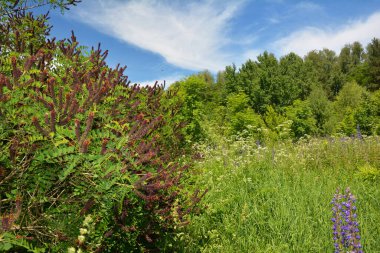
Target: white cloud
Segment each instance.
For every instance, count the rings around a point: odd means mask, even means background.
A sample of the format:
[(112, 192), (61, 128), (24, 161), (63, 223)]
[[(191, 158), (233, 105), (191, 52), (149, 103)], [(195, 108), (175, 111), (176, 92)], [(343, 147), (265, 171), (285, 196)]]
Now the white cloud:
[(266, 0), (266, 2), (271, 3), (275, 3), (279, 4), (280, 3), (284, 3), (284, 0)]
[(270, 21), (268, 22), (272, 24), (277, 24), (281, 22), (282, 21), (278, 18), (274, 17), (271, 17), (266, 20)]
[(264, 52), (262, 50), (258, 50), (252, 49), (253, 50), (248, 50), (244, 53), (242, 58), (243, 62), (241, 63), (243, 63), (249, 59), (254, 60), (252, 61), (256, 61), (258, 56)]
[(308, 27), (290, 34), (290, 35), (280, 39), (271, 45), (281, 56), (290, 52), (294, 52), (300, 55), (306, 55), (309, 51), (317, 49), (318, 50), (325, 48), (333, 50), (339, 53), (341, 48), (346, 44), (358, 41), (365, 45), (375, 37), (380, 37), (380, 12), (376, 12), (364, 20), (360, 20), (352, 21), (341, 27), (337, 27), (333, 28), (329, 27), (324, 28)]
[(303, 1), (301, 2), (300, 2), (295, 5), (295, 9), (301, 11), (318, 11), (322, 10), (322, 7), (319, 5), (315, 3), (308, 1)]
[(168, 63), (187, 69), (198, 70), (208, 69), (214, 71), (222, 69), (233, 61), (233, 56), (222, 49), (230, 44), (228, 36), (229, 23), (241, 6), (243, 1), (227, 1), (207, 0), (195, 2), (162, 0), (118, 1), (112, 0), (108, 1), (94, 0), (86, 6), (77, 9), (77, 18), (81, 21), (86, 23), (103, 32), (121, 40), (163, 56)]
[(164, 84), (165, 82), (165, 86), (166, 88), (177, 81), (179, 81), (184, 78), (185, 78), (185, 75), (181, 75), (173, 74), (175, 75), (171, 75), (159, 78), (158, 80), (146, 80), (133, 82), (131, 83), (136, 83), (141, 85), (142, 86), (153, 86), (157, 81), (158, 83), (159, 84)]

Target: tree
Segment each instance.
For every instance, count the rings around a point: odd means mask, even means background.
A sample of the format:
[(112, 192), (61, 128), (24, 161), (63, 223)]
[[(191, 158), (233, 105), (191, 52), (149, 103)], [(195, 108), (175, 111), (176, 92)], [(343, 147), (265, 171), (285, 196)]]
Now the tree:
[(280, 84), (278, 78), (278, 62), (275, 56), (267, 52), (265, 52), (257, 57), (257, 62), (250, 60), (243, 64), (237, 75), (235, 85), (236, 84), (235, 93), (242, 91), (248, 96), (250, 105), (257, 113), (261, 114), (265, 113), (266, 106), (271, 104), (276, 103), (277, 95), (274, 93), (278, 93), (278, 89)]
[(239, 92), (239, 91), (243, 92), (247, 95), (248, 101), (248, 103), (251, 107), (256, 109), (260, 107), (256, 98), (258, 93), (260, 92), (260, 83), (259, 68), (257, 62), (251, 61), (253, 60), (249, 60), (243, 64), (242, 65), (238, 72), (236, 83), (235, 85), (237, 89), (236, 88), (235, 93)]
[(330, 100), (337, 95), (339, 91), (342, 87), (345, 81), (344, 77), (340, 69), (339, 63), (334, 51), (328, 49), (324, 49), (321, 51), (313, 51), (309, 52), (305, 59), (305, 63), (307, 78), (310, 84), (311, 83), (320, 85), (326, 92)]
[(200, 72), (202, 73), (192, 75), (174, 84), (169, 88), (172, 90), (178, 90), (178, 94), (180, 98), (182, 105), (180, 112), (183, 121), (187, 122), (185, 129), (185, 135), (188, 141), (197, 141), (203, 138), (204, 134), (202, 128), (202, 122), (204, 113), (207, 109), (207, 105), (212, 102), (212, 88), (214, 85), (210, 80), (210, 78), (205, 78), (205, 72)]
[(340, 54), (339, 55), (339, 62), (341, 71), (345, 74), (349, 73), (352, 63), (353, 63), (351, 55), (351, 49), (350, 45), (345, 45), (341, 50)]
[(359, 128), (362, 134), (371, 135), (371, 134), (378, 135), (380, 134), (380, 89), (372, 93), (364, 93), (363, 100), (357, 108), (356, 107), (354, 118), (356, 124)]
[(331, 117), (331, 113), (332, 107), (331, 102), (329, 101), (325, 92), (320, 86), (315, 86), (312, 90), (307, 100), (308, 100), (311, 110), (316, 121), (316, 127), (318, 128), (318, 132), (322, 134), (332, 133), (330, 129), (326, 129), (326, 124), (330, 118)]
[(368, 84), (367, 88), (372, 91), (378, 90), (380, 87), (380, 40), (376, 38), (375, 38), (368, 44), (367, 49), (367, 58), (368, 70), (370, 77), (371, 78), (369, 83)]
[(354, 81), (363, 87), (367, 87), (370, 79), (368, 72), (368, 63), (364, 61), (366, 55), (362, 46), (359, 42), (354, 42), (353, 44), (349, 44), (342, 48), (341, 52), (339, 56), (339, 62), (341, 71), (346, 77), (346, 81)]
[(288, 107), (286, 111), (287, 117), (292, 121), (291, 126), (291, 132), (294, 138), (298, 139), (306, 135), (311, 135), (315, 134), (317, 129), (316, 126), (316, 121), (313, 116), (313, 114), (308, 101), (295, 100), (292, 106)]
[(365, 90), (355, 82), (350, 82), (345, 84), (339, 93), (336, 99), (337, 112), (344, 112), (344, 110), (349, 109), (355, 109), (361, 103), (363, 94)]
[(234, 64), (231, 66), (227, 66), (225, 69), (224, 73), (225, 87), (225, 91), (224, 98), (226, 98), (227, 94), (234, 92), (236, 92), (239, 90), (238, 83), (237, 70), (235, 65)]
[(230, 134), (239, 135), (257, 134), (257, 129), (263, 127), (264, 123), (259, 115), (257, 115), (249, 105), (249, 99), (246, 94), (241, 92), (237, 94), (236, 93), (232, 93), (228, 96), (227, 101), (227, 113), (226, 117), (230, 131)]
[(81, 2), (81, 0), (11, 0), (13, 1), (0, 0), (0, 20), (6, 15), (8, 14), (26, 12), (24, 11), (29, 11), (33, 9), (45, 6), (49, 6), (49, 7), (54, 9), (59, 8), (62, 12), (65, 10), (69, 10), (70, 6), (74, 6)]
[(219, 85), (225, 85), (226, 80), (225, 79), (225, 71), (218, 71), (217, 76), (216, 83)]
[(352, 63), (355, 67), (364, 61), (364, 51), (363, 47), (360, 42), (355, 41), (351, 46), (351, 53)]
[(339, 62), (341, 71), (345, 74), (349, 74), (356, 67), (360, 64), (363, 63), (364, 57), (364, 50), (360, 42), (354, 42), (353, 44), (349, 44), (344, 46), (341, 50), (341, 51), (339, 55)]
[(306, 88), (305, 86), (305, 82), (303, 79), (303, 59), (294, 53), (289, 53), (291, 54), (286, 55), (280, 59), (279, 66), (281, 85), (280, 84), (281, 91), (278, 96), (281, 96), (276, 100), (279, 100), (279, 106), (287, 106), (292, 104), (294, 100), (301, 98)]
[(365, 89), (357, 84), (356, 82), (350, 82), (345, 84), (339, 93), (333, 105), (334, 110), (333, 108), (334, 114), (331, 119), (330, 126), (334, 125), (337, 132), (340, 132), (349, 135), (356, 133), (356, 128), (357, 126), (354, 117), (356, 109), (358, 108), (363, 101), (363, 96), (365, 93)]
[(302, 98), (308, 93), (309, 85), (304, 79), (305, 70), (302, 58), (293, 53), (282, 57), (279, 62), (274, 55), (265, 51), (263, 54), (258, 56), (256, 61), (249, 60), (244, 63), (241, 68), (237, 71), (235, 66), (229, 67), (225, 71), (226, 87), (226, 94), (244, 92), (249, 99), (249, 105), (258, 113), (262, 115), (265, 113), (268, 105), (279, 108), (287, 106), (292, 104), (295, 99)]
[(290, 127), (292, 123), (292, 121), (287, 118), (279, 113), (275, 111), (275, 110), (272, 106), (268, 106), (265, 114), (263, 118), (264, 121), (269, 131), (269, 136), (270, 140), (268, 141), (274, 141), (280, 139), (286, 139), (290, 137)]

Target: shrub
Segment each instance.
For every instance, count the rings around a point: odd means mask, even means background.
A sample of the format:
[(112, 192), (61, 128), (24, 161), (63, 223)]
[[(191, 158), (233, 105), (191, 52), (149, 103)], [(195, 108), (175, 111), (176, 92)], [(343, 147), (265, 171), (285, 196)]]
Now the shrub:
[[(78, 43), (74, 34), (67, 40), (46, 39), (50, 29), (46, 23), (47, 16), (35, 18), (30, 14), (16, 13), (1, 24), (0, 59), (0, 197), (1, 201), (0, 212), (2, 222), (0, 231), (16, 237), (27, 237), (35, 245), (48, 247), (52, 252), (75, 246), (89, 251), (106, 252), (127, 252), (157, 248), (176, 226), (186, 223), (186, 215), (193, 211), (202, 194), (197, 190), (193, 195), (180, 189), (188, 166), (179, 162), (182, 137), (180, 132), (184, 124), (169, 121), (178, 111), (176, 105), (162, 103), (163, 98), (173, 95), (165, 92), (162, 86), (142, 87), (131, 85), (124, 73), (125, 67), (110, 68), (106, 64), (107, 51), (103, 52), (99, 47), (86, 52)], [(76, 241), (79, 229), (87, 215), (92, 215), (94, 230), (84, 241)]]
[(292, 107), (288, 107), (286, 112), (288, 119), (292, 120), (291, 129), (294, 139), (298, 139), (306, 135), (313, 135), (317, 130), (316, 125), (316, 121), (314, 118), (308, 101), (295, 100)]

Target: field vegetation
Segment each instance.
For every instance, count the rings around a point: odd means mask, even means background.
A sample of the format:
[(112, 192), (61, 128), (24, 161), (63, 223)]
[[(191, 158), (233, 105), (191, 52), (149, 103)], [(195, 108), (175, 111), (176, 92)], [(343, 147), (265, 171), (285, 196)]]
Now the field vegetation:
[(99, 47), (87, 48), (80, 45), (73, 32), (68, 39), (58, 41), (49, 37), (48, 15), (35, 16), (34, 9), (45, 5), (65, 11), (80, 2), (76, 0), (34, 0), (0, 1), (0, 252), (310, 252), (376, 252), (380, 251), (380, 39), (374, 38), (365, 47), (358, 42), (347, 44), (338, 54), (328, 49), (309, 52), (304, 58), (292, 53), (277, 59), (272, 53), (264, 52), (255, 59), (249, 59), (239, 68), (232, 64), (216, 75), (205, 71), (186, 77), (167, 88), (158, 84), (144, 87), (129, 82), (123, 66), (107, 66), (107, 52)]
[(258, 145), (254, 139), (246, 138), (235, 140), (220, 138), (215, 142), (210, 142), (197, 146), (202, 158), (196, 165), (196, 187), (205, 188), (209, 190), (202, 201), (207, 206), (201, 214), (193, 217), (188, 227), (177, 236), (184, 244), (179, 252), (333, 252), (332, 220), (332, 199), (337, 189), (345, 190), (348, 186), (357, 199), (357, 213), (364, 252), (377, 252), (380, 248), (379, 240), (380, 204), (380, 157), (380, 139), (376, 137), (367, 137), (363, 139), (351, 138), (321, 138), (303, 139), (295, 143), (289, 141), (267, 146)]

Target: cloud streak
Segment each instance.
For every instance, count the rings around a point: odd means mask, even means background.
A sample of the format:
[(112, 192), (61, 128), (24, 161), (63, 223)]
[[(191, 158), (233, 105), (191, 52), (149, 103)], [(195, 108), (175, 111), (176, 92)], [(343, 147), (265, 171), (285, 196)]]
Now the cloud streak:
[(291, 52), (294, 52), (302, 56), (307, 54), (309, 51), (317, 49), (318, 50), (326, 48), (339, 52), (342, 47), (346, 44), (358, 41), (365, 45), (374, 37), (380, 37), (380, 12), (376, 12), (364, 20), (359, 20), (353, 21), (341, 27), (332, 28), (326, 27), (328, 28), (307, 27), (292, 33), (288, 36), (282, 38), (272, 44), (272, 47), (280, 56)]
[(174, 74), (172, 75), (164, 76), (158, 80), (152, 79), (154, 80), (145, 80), (133, 82), (139, 84), (143, 86), (153, 86), (156, 82), (160, 85), (165, 83), (165, 87), (167, 88), (168, 87), (174, 83), (184, 78), (185, 78), (185, 76), (180, 74)]
[(300, 2), (295, 5), (295, 9), (299, 11), (321, 11), (323, 8), (319, 5), (315, 3), (307, 1), (304, 1)]
[(185, 69), (198, 70), (208, 69), (212, 71), (220, 70), (233, 61), (235, 56), (223, 49), (232, 43), (228, 38), (229, 24), (231, 20), (242, 5), (243, 1), (222, 1), (211, 0), (191, 2), (179, 1), (160, 1), (156, 0), (126, 1), (106, 1), (94, 0), (76, 13), (77, 19), (109, 35), (128, 43), (160, 55), (169, 63)]

